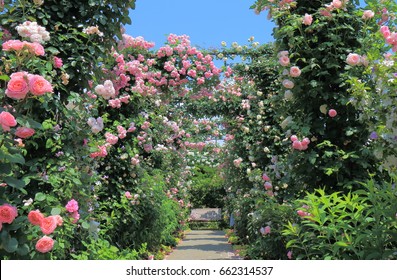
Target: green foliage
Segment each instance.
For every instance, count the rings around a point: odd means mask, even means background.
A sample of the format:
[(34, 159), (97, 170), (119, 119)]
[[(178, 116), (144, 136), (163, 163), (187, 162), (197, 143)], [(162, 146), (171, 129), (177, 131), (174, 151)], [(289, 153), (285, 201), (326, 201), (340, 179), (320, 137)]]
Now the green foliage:
[(372, 179), (363, 184), (363, 189), (345, 194), (338, 192), (327, 194), (322, 190), (317, 190), (312, 193), (308, 193), (304, 199), (296, 201), (300, 204), (299, 210), (305, 213), (299, 222), (290, 221), (282, 233), (288, 239), (287, 248), (291, 248), (296, 259), (396, 259), (397, 253), (396, 216), (397, 210), (396, 206), (397, 194), (393, 183), (386, 183), (378, 184)]
[(218, 172), (216, 168), (211, 167), (203, 165), (196, 165), (192, 171), (193, 175), (191, 179), (192, 182), (189, 193), (190, 195), (190, 200), (192, 207), (197, 208), (223, 208), (224, 204), (224, 200), (225, 192), (223, 185), (223, 180), (218, 174)]

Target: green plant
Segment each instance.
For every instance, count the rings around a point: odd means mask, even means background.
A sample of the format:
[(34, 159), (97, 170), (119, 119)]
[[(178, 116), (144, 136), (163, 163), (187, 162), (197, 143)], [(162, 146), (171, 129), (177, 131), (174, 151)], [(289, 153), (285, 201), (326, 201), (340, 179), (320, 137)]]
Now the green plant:
[(362, 184), (363, 189), (345, 194), (338, 192), (326, 194), (324, 190), (317, 190), (313, 193), (308, 193), (305, 198), (297, 201), (300, 206), (297, 212), (302, 219), (296, 223), (290, 221), (282, 233), (288, 239), (287, 248), (292, 249), (294, 258), (299, 259), (397, 259), (397, 223), (396, 219), (397, 207), (397, 193), (393, 183), (383, 182), (379, 184), (372, 180)]

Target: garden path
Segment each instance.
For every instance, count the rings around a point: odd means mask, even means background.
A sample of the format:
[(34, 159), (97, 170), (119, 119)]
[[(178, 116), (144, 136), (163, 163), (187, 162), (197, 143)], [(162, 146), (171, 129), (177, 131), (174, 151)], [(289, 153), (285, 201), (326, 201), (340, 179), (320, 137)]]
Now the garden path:
[(233, 251), (232, 247), (227, 241), (224, 231), (214, 230), (195, 230), (188, 232), (183, 240), (176, 248), (172, 253), (165, 258), (167, 260), (226, 260), (241, 259)]

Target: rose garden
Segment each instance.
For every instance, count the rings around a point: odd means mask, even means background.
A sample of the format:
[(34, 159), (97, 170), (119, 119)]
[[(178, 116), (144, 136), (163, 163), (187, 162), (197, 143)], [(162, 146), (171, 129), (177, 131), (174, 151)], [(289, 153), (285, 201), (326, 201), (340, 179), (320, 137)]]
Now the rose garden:
[[(192, 207), (222, 207), (228, 237), (245, 259), (320, 259), (332, 260), (397, 259), (397, 63), (397, 3), (392, 0), (317, 0), (258, 0), (252, 4), (253, 14), (266, 12), (275, 24), (273, 43), (261, 45), (251, 37), (246, 45), (222, 42), (220, 49), (201, 49), (191, 45), (188, 35), (169, 34), (163, 46), (157, 46), (141, 37), (130, 37), (122, 27), (130, 23), (129, 10), (135, 8), (135, 1), (110, 0), (106, 1), (0, 0), (0, 34), (1, 52), (0, 75), (0, 252), (2, 259), (100, 260), (121, 259), (130, 260), (161, 259), (175, 247), (191, 224), (189, 215)], [(230, 215), (234, 220), (234, 226), (228, 226)]]

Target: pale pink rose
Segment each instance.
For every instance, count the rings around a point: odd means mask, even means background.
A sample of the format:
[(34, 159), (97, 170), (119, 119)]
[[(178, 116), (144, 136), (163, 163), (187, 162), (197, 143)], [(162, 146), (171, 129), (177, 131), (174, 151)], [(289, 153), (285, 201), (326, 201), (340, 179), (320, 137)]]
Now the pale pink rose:
[(115, 145), (118, 141), (118, 137), (108, 132), (105, 133), (106, 141), (106, 142), (112, 145)]
[(58, 220), (53, 216), (50, 216), (43, 219), (42, 220), (40, 226), (40, 228), (44, 234), (48, 235), (52, 233), (56, 229)]
[(125, 192), (125, 197), (128, 199), (132, 198), (132, 196), (130, 192), (128, 191)]
[(27, 80), (25, 77), (25, 73), (23, 72), (17, 72), (12, 75), (7, 85), (7, 90), (6, 88), (5, 94), (9, 97), (15, 99), (24, 99), (26, 96), (29, 90), (29, 88)]
[(295, 85), (291, 80), (285, 79), (282, 83), (285, 88), (290, 89), (294, 88)]
[(0, 206), (0, 223), (4, 223), (11, 224), (18, 215), (17, 208), (9, 204), (4, 204)]
[(79, 208), (78, 203), (76, 200), (73, 199), (71, 200), (67, 203), (65, 207), (67, 211), (71, 213), (74, 212), (78, 211)]
[(43, 213), (42, 213), (38, 210), (33, 210), (29, 212), (28, 217), (29, 222), (33, 225), (35, 225), (40, 226), (44, 218), (45, 218)]
[(337, 115), (337, 111), (333, 109), (331, 109), (328, 111), (328, 115), (333, 118), (334, 117)]
[(18, 137), (23, 138), (27, 138), (32, 136), (33, 134), (34, 136), (35, 130), (27, 127), (18, 127), (16, 130), (15, 135)]
[(299, 77), (301, 74), (301, 70), (298, 68), (300, 67), (294, 66), (290, 68), (290, 73), (289, 71), (290, 76), (296, 78), (294, 77)]
[(239, 159), (235, 159), (233, 162), (233, 164), (236, 166), (234, 167), (239, 167), (242, 161), (242, 158), (237, 158)]
[(303, 18), (302, 22), (303, 24), (308, 26), (312, 24), (313, 19), (312, 15), (306, 13)]
[(365, 10), (362, 17), (363, 20), (367, 20), (373, 18), (374, 16), (374, 12), (370, 10)]
[(10, 131), (10, 127), (13, 127), (17, 125), (16, 119), (15, 119), (13, 115), (8, 112), (3, 111), (3, 112), (0, 113), (0, 125), (1, 125), (3, 130), (6, 131)]
[(53, 88), (50, 82), (49, 82), (43, 77), (39, 75), (34, 75), (30, 74), (28, 75), (29, 85), (29, 89), (32, 94), (36, 96), (40, 96), (45, 94), (46, 93), (51, 93), (53, 92)]
[(57, 226), (62, 226), (63, 224), (63, 219), (60, 215), (56, 215), (54, 216), (57, 222)]
[(271, 227), (270, 226), (266, 226), (264, 229), (264, 234), (266, 235), (271, 233)]
[(61, 58), (54, 56), (53, 60), (53, 64), (55, 68), (61, 68), (63, 66), (63, 62)]
[(343, 3), (339, 0), (333, 0), (332, 2), (332, 6), (337, 9), (340, 9), (342, 7)]
[(296, 135), (292, 135), (290, 138), (291, 141), (293, 142), (298, 140), (298, 137)]
[(346, 61), (348, 65), (354, 66), (359, 65), (361, 61), (361, 56), (355, 53), (350, 53), (347, 57)]
[(290, 63), (290, 61), (289, 57), (285, 56), (281, 56), (279, 59), (279, 61), (280, 65), (284, 66), (288, 66)]
[(51, 237), (45, 236), (38, 240), (35, 247), (38, 252), (42, 253), (46, 253), (52, 250), (54, 245), (54, 241)]

